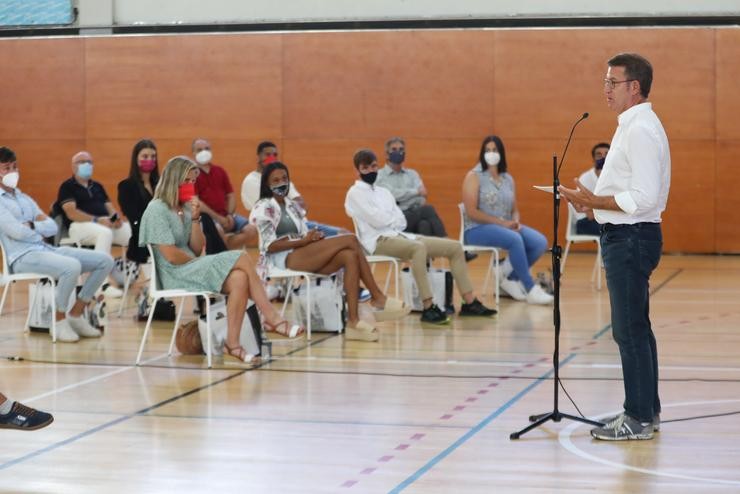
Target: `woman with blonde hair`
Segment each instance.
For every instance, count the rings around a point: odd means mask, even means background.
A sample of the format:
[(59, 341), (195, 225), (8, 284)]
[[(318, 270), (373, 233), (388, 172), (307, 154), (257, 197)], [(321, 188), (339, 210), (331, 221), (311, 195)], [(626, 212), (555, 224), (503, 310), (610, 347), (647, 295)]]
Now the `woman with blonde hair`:
[(226, 354), (248, 363), (253, 359), (238, 342), (248, 298), (252, 298), (261, 313), (266, 329), (290, 337), (295, 337), (303, 333), (303, 328), (284, 321), (269, 301), (251, 260), (246, 252), (228, 251), (212, 255), (200, 255), (204, 249), (205, 241), (200, 222), (200, 204), (195, 192), (195, 183), (198, 172), (197, 166), (187, 157), (180, 156), (170, 159), (163, 171), (151, 201), (143, 215), (140, 230), (139, 246), (152, 245), (160, 285), (165, 289), (173, 288), (219, 292), (227, 295), (227, 337), (224, 347)]

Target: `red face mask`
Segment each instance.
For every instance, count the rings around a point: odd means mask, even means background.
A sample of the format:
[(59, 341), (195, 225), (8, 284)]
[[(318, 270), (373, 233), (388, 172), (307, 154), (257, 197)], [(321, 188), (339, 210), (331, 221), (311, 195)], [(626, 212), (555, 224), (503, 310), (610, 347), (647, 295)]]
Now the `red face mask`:
[(263, 164), (266, 165), (268, 165), (273, 162), (277, 161), (277, 156), (275, 155), (269, 155), (263, 160)]
[(191, 182), (187, 182), (180, 185), (178, 190), (179, 200), (180, 203), (183, 204), (190, 201), (196, 194), (195, 188), (195, 184)]

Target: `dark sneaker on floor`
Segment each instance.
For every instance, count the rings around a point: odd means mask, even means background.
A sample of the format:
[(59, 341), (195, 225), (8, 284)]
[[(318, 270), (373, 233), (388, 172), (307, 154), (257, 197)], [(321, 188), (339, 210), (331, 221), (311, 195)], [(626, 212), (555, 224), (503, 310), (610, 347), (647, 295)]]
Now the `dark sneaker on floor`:
[(640, 440), (649, 440), (654, 438), (653, 422), (642, 423), (626, 414), (627, 413), (623, 413), (614, 420), (608, 423), (604, 426), (595, 428), (591, 430), (591, 434), (595, 439), (611, 441)]
[(461, 309), (459, 313), (460, 316), (470, 316), (489, 317), (498, 313), (495, 309), (490, 309), (484, 306), (478, 299), (474, 299), (474, 301), (469, 304), (462, 304)]
[(436, 304), (432, 304), (429, 308), (423, 310), (421, 316), (421, 321), (424, 322), (434, 324), (445, 324), (449, 322), (449, 318)]
[(52, 423), (54, 419), (52, 415), (15, 402), (12, 407), (10, 412), (6, 415), (0, 415), (0, 429), (14, 429), (18, 430), (31, 431), (43, 428)]
[(464, 255), (465, 257), (465, 261), (468, 262), (469, 262), (477, 258), (478, 256), (478, 254), (471, 252), (465, 251)]
[[(613, 416), (601, 420), (605, 425), (605, 427), (613, 428), (617, 420), (619, 420), (622, 414), (617, 415)], [(660, 432), (660, 415), (656, 414), (653, 418), (653, 432)]]

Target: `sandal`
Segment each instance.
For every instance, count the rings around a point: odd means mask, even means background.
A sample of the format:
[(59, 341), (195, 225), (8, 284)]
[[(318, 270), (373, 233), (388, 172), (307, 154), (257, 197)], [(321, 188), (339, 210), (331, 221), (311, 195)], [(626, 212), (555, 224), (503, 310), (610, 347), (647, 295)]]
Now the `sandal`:
[(261, 359), (260, 356), (256, 356), (248, 353), (241, 345), (235, 347), (231, 347), (224, 341), (224, 356), (229, 356), (237, 359), (243, 362), (256, 365), (260, 363)]
[(287, 320), (283, 320), (275, 324), (271, 324), (270, 322), (266, 321), (264, 323), (268, 332), (274, 332), (287, 338), (292, 339), (301, 336), (305, 333), (305, 329), (301, 326), (296, 324), (291, 325)]
[(376, 321), (380, 322), (383, 321), (398, 319), (407, 315), (410, 313), (410, 308), (402, 301), (393, 297), (387, 297), (385, 305), (382, 309), (375, 308), (373, 312)]
[(345, 331), (345, 339), (350, 340), (354, 340), (374, 342), (379, 340), (379, 333), (377, 329), (365, 321), (360, 320), (354, 327), (348, 326)]

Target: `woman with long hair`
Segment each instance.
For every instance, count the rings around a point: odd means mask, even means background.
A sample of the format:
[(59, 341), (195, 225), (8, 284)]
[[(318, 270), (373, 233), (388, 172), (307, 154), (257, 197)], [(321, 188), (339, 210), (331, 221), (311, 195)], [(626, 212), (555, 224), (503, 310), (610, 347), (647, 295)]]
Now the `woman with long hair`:
[(264, 169), (261, 177), (260, 196), (251, 213), (250, 220), (256, 224), (259, 233), (260, 265), (263, 276), (269, 276), (269, 266), (329, 275), (344, 268), (344, 283), (348, 309), (348, 319), (345, 333), (346, 339), (369, 341), (376, 341), (380, 338), (377, 329), (369, 323), (359, 319), (358, 308), (360, 279), (370, 292), (376, 320), (386, 320), (402, 317), (409, 312), (402, 302), (394, 298), (386, 297), (376, 283), (359, 242), (353, 233), (325, 238), (318, 229), (308, 230), (303, 209), (288, 197), (290, 185), (288, 167), (278, 161), (268, 164)]
[(464, 178), (462, 195), (465, 212), (465, 243), (473, 245), (491, 246), (506, 249), (509, 255), (502, 265), (499, 279), (502, 290), (516, 300), (523, 300), (535, 304), (545, 304), (552, 303), (553, 297), (545, 292), (531, 277), (530, 268), (542, 255), (547, 248), (547, 239), (538, 231), (521, 223), (516, 200), (514, 180), (508, 171), (505, 148), (500, 136), (492, 135), (486, 137), (482, 142), (476, 166)]
[(224, 345), (225, 354), (249, 363), (253, 359), (239, 343), (239, 336), (248, 300), (252, 299), (261, 313), (266, 329), (290, 337), (296, 337), (304, 332), (303, 328), (283, 320), (268, 299), (261, 282), (247, 253), (239, 251), (228, 251), (211, 255), (199, 255), (204, 251), (205, 239), (201, 228), (200, 205), (195, 192), (195, 183), (198, 172), (197, 166), (187, 157), (180, 156), (171, 159), (165, 168), (154, 193), (154, 197), (147, 207), (142, 218), (139, 245), (144, 247), (148, 244), (152, 245), (158, 279), (163, 287), (220, 292), (227, 295), (227, 338)]

